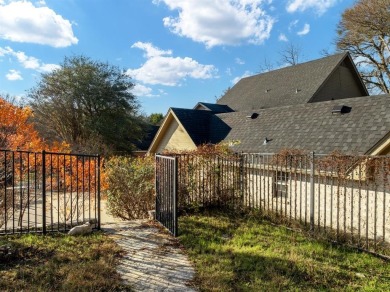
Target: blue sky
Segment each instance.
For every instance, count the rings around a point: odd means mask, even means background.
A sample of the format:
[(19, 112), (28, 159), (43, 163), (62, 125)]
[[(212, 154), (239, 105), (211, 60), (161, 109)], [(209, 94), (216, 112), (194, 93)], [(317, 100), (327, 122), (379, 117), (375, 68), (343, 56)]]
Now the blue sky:
[(118, 66), (130, 75), (136, 85), (133, 90), (141, 105), (141, 111), (146, 114), (157, 112), (166, 113), (169, 107), (193, 108), (198, 101), (212, 102), (242, 77), (259, 73), (266, 60), (278, 67), (282, 66), (280, 53), (290, 44), (300, 48), (302, 54), (301, 61), (307, 61), (322, 57), (322, 51), (334, 52), (337, 25), (344, 10), (354, 4), (354, 0), (43, 0), (39, 1), (15, 0), (0, 0), (0, 93), (21, 97), (40, 80), (40, 75), (56, 68), (66, 56), (83, 55)]

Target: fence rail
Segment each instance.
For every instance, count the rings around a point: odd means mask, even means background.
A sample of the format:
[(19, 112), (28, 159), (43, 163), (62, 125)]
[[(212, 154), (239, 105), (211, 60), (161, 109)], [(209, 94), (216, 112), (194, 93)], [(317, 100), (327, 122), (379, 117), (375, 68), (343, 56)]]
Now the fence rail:
[(178, 208), (217, 206), (237, 208), (248, 208), (279, 215), (285, 219), (303, 222), (312, 232), (321, 232), (333, 240), (347, 243), (362, 249), (390, 255), (390, 156), (359, 156), (304, 154), (279, 154), (189, 155), (178, 155)]
[(96, 228), (100, 229), (100, 157), (96, 155), (73, 154), (65, 153), (0, 150), (0, 234), (10, 234), (14, 233), (66, 231), (74, 226), (86, 221), (92, 222)]

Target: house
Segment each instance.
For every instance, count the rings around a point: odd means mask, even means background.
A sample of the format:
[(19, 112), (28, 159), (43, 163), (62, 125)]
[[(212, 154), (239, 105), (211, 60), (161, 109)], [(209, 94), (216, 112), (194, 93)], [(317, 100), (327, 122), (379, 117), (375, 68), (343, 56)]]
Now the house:
[(274, 153), (287, 148), (291, 148), (326, 153), (337, 151), (347, 154), (385, 155), (390, 153), (390, 95), (370, 96), (353, 62), (349, 53), (341, 53), (316, 60), (244, 78), (233, 87), (215, 104), (199, 102), (193, 109), (170, 108), (148, 150), (149, 154), (160, 153), (166, 150), (174, 151), (193, 150), (200, 144), (228, 143), (233, 151), (252, 153)]
[[(369, 95), (349, 54), (343, 53), (285, 68), (244, 78), (233, 87), (215, 104), (199, 102), (193, 109), (170, 108), (149, 149), (149, 155), (165, 151), (195, 150), (201, 144), (227, 143), (232, 151), (245, 154), (240, 155), (243, 167), (237, 167), (235, 162), (230, 170), (231, 162), (218, 159), (208, 164), (191, 165), (191, 173), (183, 174), (181, 184), (190, 186), (191, 200), (198, 195), (202, 198), (213, 198), (215, 182), (222, 194), (236, 194), (249, 207), (269, 210), (299, 220), (334, 230), (336, 234), (348, 232), (357, 236), (357, 241), (372, 239), (390, 243), (390, 197), (389, 156), (380, 157), (354, 156), (355, 154), (376, 155), (390, 155), (390, 95)], [(311, 157), (298, 155), (293, 159), (279, 155), (281, 163), (275, 162), (272, 154), (288, 148), (314, 152)], [(320, 154), (328, 154), (335, 151), (353, 155), (339, 160)], [(195, 185), (185, 182), (185, 177), (192, 174), (204, 181)], [(213, 188), (206, 188), (208, 178), (214, 179)], [(242, 187), (236, 188), (240, 182)]]

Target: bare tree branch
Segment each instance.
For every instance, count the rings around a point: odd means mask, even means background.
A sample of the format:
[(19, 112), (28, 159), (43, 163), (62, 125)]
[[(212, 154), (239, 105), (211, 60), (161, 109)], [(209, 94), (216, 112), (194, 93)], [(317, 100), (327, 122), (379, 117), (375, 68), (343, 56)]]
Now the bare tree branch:
[(343, 51), (349, 51), (355, 60), (364, 82), (371, 93), (376, 92), (390, 93), (390, 47), (389, 43), (390, 37), (390, 0), (358, 0), (354, 6), (348, 9), (343, 13), (342, 18), (338, 26), (337, 48)]
[(282, 64), (286, 65), (296, 65), (300, 63), (302, 56), (302, 52), (301, 47), (290, 42), (286, 46), (280, 53), (281, 57), (281, 60)]

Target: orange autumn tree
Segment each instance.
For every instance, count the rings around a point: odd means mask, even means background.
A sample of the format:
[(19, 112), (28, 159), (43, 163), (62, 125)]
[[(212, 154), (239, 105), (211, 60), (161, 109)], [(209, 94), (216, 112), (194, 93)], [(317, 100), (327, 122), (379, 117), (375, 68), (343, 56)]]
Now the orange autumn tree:
[[(21, 150), (39, 151), (45, 146), (38, 133), (34, 128), (32, 123), (29, 121), (32, 116), (32, 110), (28, 107), (18, 107), (0, 97), (0, 150)], [(19, 159), (15, 159), (15, 155), (11, 155), (9, 151), (0, 151), (0, 227), (10, 219), (14, 205), (9, 202), (18, 203), (23, 213), (27, 206), (26, 204), (27, 200), (24, 196), (16, 198), (12, 196), (12, 192), (6, 191), (7, 186), (15, 185), (17, 181), (23, 181), (24, 174), (28, 171), (23, 162)]]
[(12, 104), (0, 97), (0, 149), (13, 149), (11, 150), (19, 149), (35, 151), (40, 151), (45, 148), (44, 142), (40, 137), (38, 133), (34, 128), (33, 124), (29, 121), (32, 116), (32, 110), (28, 107), (19, 107)]
[[(20, 107), (13, 104), (0, 97), (0, 150), (17, 150), (40, 151), (45, 147), (44, 142), (41, 138), (31, 122), (32, 114), (32, 110), (28, 107)], [(5, 188), (14, 184), (18, 181), (22, 181), (25, 173), (29, 171), (24, 164), (26, 163), (22, 158), (22, 154), (19, 152), (16, 156), (7, 151), (0, 151), (0, 188)], [(36, 160), (38, 158), (34, 156)]]
[(16, 150), (20, 150), (38, 152), (45, 150), (55, 152), (69, 152), (71, 147), (66, 143), (60, 143), (56, 142), (49, 145), (41, 138), (38, 132), (34, 127), (34, 125), (31, 121), (33, 117), (33, 110), (29, 107), (21, 107), (14, 105), (0, 97), (0, 149)]
[[(44, 150), (51, 152), (55, 152), (70, 153), (70, 146), (66, 143), (60, 143), (56, 142), (49, 145), (42, 139), (32, 123), (33, 113), (30, 107), (20, 107), (13, 104), (0, 97), (0, 149), (40, 152)], [(85, 160), (62, 156), (49, 156), (46, 162), (51, 171), (63, 176), (62, 181), (67, 189), (75, 188), (81, 188), (83, 179), (80, 175), (87, 175), (95, 179), (94, 169), (96, 161)], [(42, 156), (31, 156), (30, 163), (32, 165), (36, 164), (41, 165)], [(65, 169), (72, 169), (71, 174), (67, 174)], [(1, 156), (4, 156), (0, 161), (4, 161), (5, 157), (5, 153), (0, 153)], [(27, 159), (21, 159), (23, 165)], [(18, 159), (14, 159), (14, 163), (18, 163)], [(27, 171), (26, 165), (22, 168)], [(16, 157), (24, 155), (20, 153)], [(4, 182), (0, 176), (0, 182)], [(11, 162), (7, 164), (11, 167)]]
[[(91, 201), (90, 194), (96, 194), (96, 185), (97, 179), (96, 174), (97, 160), (89, 157), (79, 157), (69, 155), (71, 147), (65, 143), (57, 142), (49, 144), (42, 138), (34, 127), (33, 118), (33, 112), (30, 107), (20, 107), (13, 104), (0, 97), (0, 227), (6, 222), (12, 214), (13, 206), (11, 202), (17, 204), (22, 210), (22, 214), (29, 204), (29, 200), (33, 199), (34, 190), (27, 192), (18, 192), (18, 196), (12, 197), (13, 192), (5, 190), (10, 187), (26, 186), (32, 177), (40, 179), (43, 160), (42, 151), (46, 149), (45, 169), (46, 167), (46, 188), (51, 191), (65, 193), (77, 192), (77, 196), (73, 196), (75, 199), (80, 193), (80, 200), (72, 199), (70, 202), (68, 198), (66, 204), (71, 206), (69, 210), (76, 210), (78, 204), (84, 205), (81, 199)], [(66, 219), (73, 214), (69, 211), (65, 211), (62, 215)]]

